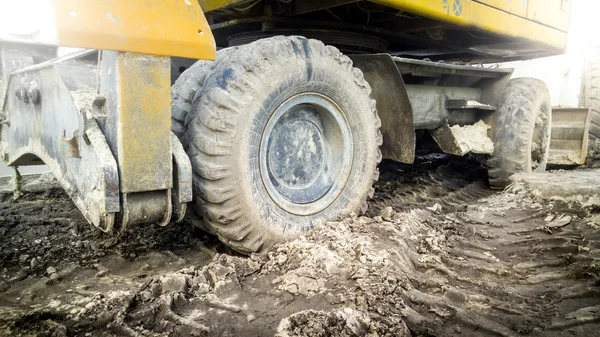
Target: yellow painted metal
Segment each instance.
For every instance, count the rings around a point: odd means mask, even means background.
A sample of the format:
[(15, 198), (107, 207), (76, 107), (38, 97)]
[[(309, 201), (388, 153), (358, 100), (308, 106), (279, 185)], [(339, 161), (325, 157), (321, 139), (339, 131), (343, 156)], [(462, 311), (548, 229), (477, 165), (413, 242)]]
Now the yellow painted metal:
[(134, 52), (157, 55), (174, 56), (213, 60), (216, 55), (216, 48), (214, 39), (205, 17), (196, 0), (95, 0), (91, 1), (75, 0), (52, 0), (52, 4), (59, 42), (62, 46)]
[(528, 0), (514, 0), (516, 1), (510, 0), (474, 0), (476, 1), (490, 6), (510, 13), (522, 17), (527, 18)]
[(121, 146), (119, 154), (122, 193), (149, 189), (150, 184), (162, 183), (151, 187), (158, 189), (166, 189), (172, 186), (172, 171), (171, 134), (170, 130), (171, 122), (170, 61), (167, 57), (152, 56), (127, 53), (119, 53), (116, 69), (117, 73), (117, 89), (118, 109), (120, 116), (120, 142)]
[(172, 187), (172, 143), (170, 127), (171, 123), (170, 63), (169, 57), (123, 52), (103, 52), (101, 62), (107, 62), (102, 67), (105, 81), (111, 81), (114, 85), (110, 91), (101, 94), (110, 95), (114, 112), (111, 116), (114, 127), (106, 132), (117, 138), (116, 153), (120, 176), (121, 193), (129, 193), (168, 189)]
[(544, 25), (526, 19), (472, 0), (369, 0), (372, 2), (426, 17), (461, 26), (470, 26), (490, 32), (506, 36), (525, 39), (544, 44), (561, 51), (566, 47), (567, 33), (563, 31)]
[(248, 2), (248, 0), (198, 0), (199, 3), (204, 12), (207, 12), (227, 7), (245, 2)]
[[(493, 33), (514, 38), (520, 38), (544, 44), (558, 51), (562, 51), (566, 47), (567, 37), (570, 0), (431, 0), (368, 0), (378, 4), (456, 25), (473, 27)], [(239, 4), (242, 0), (200, 0), (201, 7), (207, 12)]]
[(560, 30), (567, 31), (569, 27), (570, 19), (570, 12), (571, 0), (528, 0), (527, 18), (534, 21), (556, 28)]

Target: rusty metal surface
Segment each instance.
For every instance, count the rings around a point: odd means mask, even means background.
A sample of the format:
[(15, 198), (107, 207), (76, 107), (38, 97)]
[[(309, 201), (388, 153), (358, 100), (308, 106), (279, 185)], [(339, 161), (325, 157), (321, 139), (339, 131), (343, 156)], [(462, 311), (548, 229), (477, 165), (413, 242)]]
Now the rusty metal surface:
[(377, 111), (382, 123), (381, 130), (383, 137), (383, 144), (381, 148), (383, 157), (405, 163), (413, 163), (415, 151), (415, 133), (413, 123), (413, 112), (402, 77), (389, 54), (377, 54), (375, 55), (355, 55), (351, 56), (354, 66), (360, 69), (363, 73), (372, 90), (371, 97), (377, 102)]
[(550, 151), (548, 161), (549, 164), (562, 165), (584, 165), (588, 151), (588, 143), (590, 120), (589, 108), (562, 108), (556, 107), (552, 109), (552, 125), (550, 147)]

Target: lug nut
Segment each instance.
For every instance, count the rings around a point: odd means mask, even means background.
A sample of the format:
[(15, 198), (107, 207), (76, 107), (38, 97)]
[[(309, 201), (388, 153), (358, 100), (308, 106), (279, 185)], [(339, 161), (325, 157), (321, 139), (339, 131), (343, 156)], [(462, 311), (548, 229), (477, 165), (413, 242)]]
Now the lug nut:
[(40, 93), (39, 89), (36, 84), (36, 86), (32, 86), (28, 88), (27, 92), (27, 96), (30, 102), (34, 104), (35, 104), (39, 103), (40, 99)]

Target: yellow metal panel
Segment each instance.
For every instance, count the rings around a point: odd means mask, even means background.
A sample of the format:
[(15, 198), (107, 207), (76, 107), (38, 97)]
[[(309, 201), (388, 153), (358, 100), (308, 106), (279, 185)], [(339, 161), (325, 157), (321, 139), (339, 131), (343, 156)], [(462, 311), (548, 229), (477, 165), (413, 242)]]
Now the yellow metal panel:
[(124, 51), (158, 55), (186, 57), (211, 60), (215, 58), (216, 48), (213, 36), (205, 17), (196, 0), (95, 0), (91, 1), (77, 0), (51, 0), (60, 45), (65, 46), (95, 49)]
[(369, 0), (373, 2), (426, 17), (461, 26), (472, 26), (493, 33), (518, 38), (522, 38), (548, 45), (559, 50), (565, 50), (568, 35), (562, 31), (528, 20), (471, 0)]
[(476, 0), (476, 1), (490, 6), (510, 13), (522, 17), (527, 17), (527, 0)]
[(571, 0), (529, 0), (528, 6), (527, 17), (528, 19), (548, 25), (564, 31), (568, 31), (570, 20), (570, 12)]
[(120, 147), (118, 151), (118, 157), (121, 180), (121, 189), (124, 193), (171, 188), (172, 184), (171, 176), (172, 168), (171, 148), (170, 115), (171, 98), (170, 91), (170, 62), (167, 57), (153, 56), (128, 53), (119, 53), (115, 66), (117, 110), (119, 117), (118, 134)]

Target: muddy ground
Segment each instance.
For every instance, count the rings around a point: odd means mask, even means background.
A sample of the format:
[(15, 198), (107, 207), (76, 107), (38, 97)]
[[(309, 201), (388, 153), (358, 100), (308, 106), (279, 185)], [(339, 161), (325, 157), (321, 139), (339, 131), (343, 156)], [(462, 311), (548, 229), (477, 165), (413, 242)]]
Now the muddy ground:
[[(368, 215), (325, 224), (306, 236), (277, 246), (266, 255), (239, 256), (207, 234), (185, 223), (167, 226), (139, 225), (119, 240), (100, 233), (87, 224), (72, 203), (50, 177), (27, 177), (23, 196), (15, 201), (7, 181), (0, 195), (0, 335), (29, 336), (491, 336), (600, 336), (600, 195), (600, 171), (590, 169), (516, 178), (517, 182), (504, 192), (490, 191), (487, 186), (485, 169), (475, 161), (431, 156), (411, 167), (384, 161)], [(585, 191), (585, 197), (572, 192)]]

